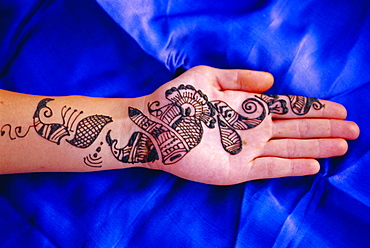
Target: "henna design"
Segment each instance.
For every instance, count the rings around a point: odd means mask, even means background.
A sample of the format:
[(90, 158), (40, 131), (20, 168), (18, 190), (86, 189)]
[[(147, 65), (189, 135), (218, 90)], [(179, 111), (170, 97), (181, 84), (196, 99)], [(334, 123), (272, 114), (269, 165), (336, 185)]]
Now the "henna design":
[[(286, 96), (289, 100), (292, 112), (298, 115), (303, 115), (307, 114), (312, 106), (316, 110), (322, 109), (325, 105), (320, 102), (317, 98), (299, 96), (291, 95), (281, 95)], [(287, 114), (289, 111), (287, 107), (287, 101), (280, 98), (282, 97), (278, 95), (266, 95), (262, 94), (259, 98), (266, 102), (268, 106), (270, 113), (275, 113), (281, 115)]]
[(220, 116), (218, 116), (219, 132), (220, 130), (221, 143), (225, 151), (226, 151), (232, 155), (234, 155), (238, 153), (242, 150), (242, 143), (241, 139), (239, 135), (234, 129), (230, 128), (229, 127), (223, 120), (221, 120)]
[(185, 85), (181, 85), (177, 88), (174, 87), (166, 91), (166, 97), (171, 103), (172, 107), (176, 107), (180, 109), (179, 113), (181, 117), (194, 117), (198, 119), (204, 123), (208, 128), (213, 128), (215, 123), (214, 112), (212, 106), (208, 101), (208, 97), (199, 90), (196, 90), (193, 86), (189, 85), (183, 86)]
[(221, 141), (224, 150), (233, 155), (239, 153), (242, 148), (242, 142), (240, 137), (236, 130), (247, 130), (258, 126), (264, 119), (266, 115), (264, 104), (259, 99), (249, 98), (243, 102), (242, 107), (245, 113), (253, 117), (249, 118), (239, 114), (223, 101), (208, 101), (208, 97), (200, 91), (189, 85), (180, 85), (178, 88), (174, 87), (166, 91), (165, 95), (170, 103), (161, 107), (158, 101), (148, 104), (148, 112), (161, 122), (151, 120), (136, 108), (129, 107), (129, 116), (132, 121), (144, 131), (149, 135), (147, 135), (137, 132), (132, 135), (129, 142), (124, 148), (118, 149), (116, 145), (118, 141), (111, 138), (109, 132), (107, 136), (107, 141), (114, 155), (119, 161), (128, 163), (151, 162), (143, 154), (139, 160), (136, 154), (131, 152), (136, 143), (142, 142), (141, 147), (146, 147), (148, 143), (153, 146), (153, 149), (140, 149), (145, 155), (150, 151), (154, 151), (155, 147), (158, 147), (159, 154), (156, 153), (156, 160), (161, 154), (163, 164), (171, 164), (175, 163), (181, 159), (192, 149), (200, 143), (203, 135), (203, 128), (202, 123), (209, 128), (214, 128), (217, 121), (220, 133)]
[[(76, 121), (83, 111), (78, 112), (76, 109), (72, 111), (71, 107), (64, 106), (61, 110), (60, 114), (62, 119), (62, 123), (46, 123), (41, 119), (47, 119), (53, 117), (53, 111), (47, 104), (51, 101), (55, 100), (51, 98), (45, 98), (39, 102), (33, 116), (33, 125), (29, 126), (25, 133), (22, 134), (22, 126), (15, 127), (13, 135), (12, 132), (12, 126), (8, 124), (3, 125), (0, 131), (0, 136), (5, 136), (7, 127), (9, 138), (12, 140), (25, 137), (29, 132), (32, 126), (38, 135), (45, 139), (58, 145), (60, 145), (61, 140), (66, 136), (70, 136), (74, 131), (75, 133), (74, 138), (70, 140), (66, 140), (68, 143), (78, 148), (87, 148), (93, 144), (105, 126), (109, 123), (113, 121), (111, 117), (102, 115), (94, 115), (86, 117), (79, 121), (76, 127), (76, 131), (72, 129)], [(99, 154), (103, 143), (101, 142), (99, 147), (96, 149), (96, 153), (88, 155), (82, 159), (87, 166), (94, 167), (102, 167), (102, 158)]]
[[(166, 165), (175, 163), (183, 158), (188, 152), (199, 144), (203, 136), (203, 124), (210, 129), (215, 128), (216, 122), (219, 130), (222, 146), (225, 151), (232, 155), (238, 154), (242, 149), (242, 140), (237, 130), (247, 130), (257, 127), (266, 118), (266, 104), (267, 106), (268, 114), (273, 113), (283, 115), (289, 112), (287, 101), (289, 100), (289, 105), (292, 112), (297, 115), (306, 115), (312, 108), (318, 111), (325, 106), (316, 98), (286, 95), (281, 96), (275, 95), (261, 95), (246, 99), (241, 106), (247, 117), (238, 113), (226, 103), (220, 100), (208, 101), (208, 97), (199, 90), (190, 85), (182, 86), (174, 87), (165, 92), (165, 96), (169, 103), (161, 107), (158, 101), (148, 104), (148, 112), (159, 121), (151, 120), (138, 109), (129, 107), (129, 118), (144, 132), (133, 132), (126, 146), (122, 148), (117, 148), (118, 140), (112, 139), (110, 130), (106, 136), (106, 140), (115, 158), (119, 161), (125, 163), (142, 163), (151, 162), (161, 159)], [(92, 145), (106, 125), (113, 121), (111, 117), (103, 115), (94, 115), (86, 117), (77, 123), (76, 130), (72, 129), (79, 116), (84, 113), (64, 106), (61, 110), (62, 123), (46, 123), (39, 117), (49, 118), (53, 117), (53, 110), (46, 104), (55, 99), (45, 98), (39, 102), (33, 117), (33, 123), (24, 133), (21, 126), (14, 127), (14, 132), (10, 124), (2, 125), (0, 135), (4, 136), (7, 132), (10, 139), (23, 138), (28, 134), (31, 127), (43, 138), (59, 145), (62, 139), (74, 132), (74, 138), (65, 141), (78, 148), (86, 148)], [(95, 153), (87, 155), (83, 160), (86, 165), (92, 167), (102, 167), (102, 158), (99, 154), (103, 143), (101, 142)]]
[(93, 155), (89, 154), (88, 156), (84, 157), (84, 162), (87, 166), (94, 167), (98, 167), (98, 168), (102, 167), (102, 162), (103, 164), (102, 157), (98, 155), (101, 151), (101, 147), (103, 144), (103, 142), (100, 142), (100, 146), (96, 149), (96, 151)]
[(111, 122), (112, 122), (112, 118), (108, 116), (100, 115), (92, 115), (94, 116), (89, 116), (83, 119), (77, 124), (76, 131), (74, 138), (71, 140), (67, 140), (68, 143), (79, 148), (86, 148), (90, 146), (96, 139), (104, 127), (106, 125)]
[(243, 116), (239, 114), (223, 101), (211, 101), (218, 114), (217, 116), (222, 146), (223, 146), (224, 150), (233, 155), (239, 153), (242, 149), (242, 143), (241, 139), (239, 135), (235, 130), (247, 130), (253, 128), (257, 126), (264, 120), (265, 116), (265, 110), (263, 105), (260, 101), (253, 98), (249, 98), (244, 101), (242, 105), (243, 110), (248, 114), (252, 114), (260, 112), (258, 116), (254, 118), (248, 118)]
[(278, 95), (269, 95), (263, 94), (259, 97), (260, 96), (255, 96), (267, 103), (269, 111), (269, 113), (274, 113), (282, 115), (288, 113), (288, 109), (286, 106), (286, 101), (281, 99), (280, 100)]
[(214, 117), (214, 111), (211, 104), (208, 101), (207, 96), (200, 91), (189, 85), (185, 86), (181, 85), (177, 88), (172, 88), (166, 91), (166, 97), (171, 103), (160, 108), (155, 109), (152, 107), (153, 105), (160, 106), (158, 101), (152, 103), (148, 107), (150, 114), (154, 116), (160, 120), (164, 123), (170, 126), (175, 129), (183, 120), (186, 122), (187, 117), (195, 117), (194, 120), (196, 120), (201, 127), (200, 121), (202, 121), (207, 127), (212, 128), (214, 127), (216, 121)]
[[(155, 122), (157, 126), (160, 125), (161, 129), (165, 129), (167, 134), (170, 134), (170, 141), (167, 140), (165, 148), (163, 145), (164, 140), (159, 142), (159, 146), (163, 157), (162, 159), (164, 164), (169, 164), (177, 162), (180, 159), (190, 150), (200, 143), (203, 133), (202, 121), (208, 128), (214, 128), (216, 121), (214, 117), (214, 110), (208, 100), (207, 96), (200, 91), (189, 85), (185, 86), (181, 85), (177, 88), (174, 87), (166, 91), (165, 96), (171, 103), (159, 108), (153, 108), (159, 106), (159, 102), (154, 102), (148, 106), (149, 113), (163, 122), (166, 126), (159, 123)], [(145, 121), (153, 122), (146, 117)], [(137, 125), (144, 129), (143, 126)]]
[(233, 128), (237, 130), (245, 130), (253, 128), (257, 126), (264, 120), (265, 116), (265, 110), (263, 104), (258, 100), (253, 98), (249, 98), (244, 101), (242, 105), (243, 110), (248, 114), (252, 114), (256, 113), (261, 112), (256, 118), (251, 118), (245, 117), (239, 114), (234, 110), (226, 103), (222, 101), (212, 101), (213, 106), (215, 107), (217, 112), (228, 125)]
[[(61, 115), (63, 120), (63, 124), (57, 123), (53, 123), (47, 124), (43, 122), (40, 118), (40, 114), (41, 110), (44, 110), (43, 115), (47, 118), (52, 117), (53, 113), (51, 109), (47, 105), (47, 103), (55, 99), (47, 98), (40, 101), (35, 112), (33, 117), (34, 125), (33, 125), (37, 133), (42, 137), (50, 141), (59, 145), (61, 139), (65, 136), (70, 136), (70, 126), (66, 126), (70, 123), (71, 119), (75, 112), (70, 115), (67, 121), (67, 125), (66, 124), (66, 116), (70, 109), (65, 110), (65, 108), (62, 108)], [(72, 122), (73, 123), (74, 119)]]
[(289, 95), (287, 95), (290, 101), (292, 111), (296, 114), (299, 115), (304, 115), (308, 113), (311, 107), (312, 106), (315, 110), (319, 110), (323, 108), (325, 106), (316, 98), (308, 97)]
[(4, 134), (6, 133), (5, 128), (8, 128), (8, 135), (11, 140), (15, 140), (17, 138), (24, 138), (29, 132), (32, 126), (29, 126), (24, 134), (22, 134), (22, 127), (20, 126), (15, 127), (14, 130), (14, 134), (15, 136), (12, 135), (12, 126), (10, 124), (6, 124), (4, 125), (3, 125), (0, 131), (0, 135), (2, 136), (6, 135)]
[[(38, 134), (42, 137), (46, 139), (59, 145), (62, 138), (66, 136), (70, 136), (70, 133), (75, 131), (72, 128), (75, 122), (80, 115), (83, 114), (83, 111), (78, 112), (76, 109), (71, 112), (71, 108), (63, 107), (61, 111), (62, 123), (44, 123), (40, 118), (41, 111), (44, 110), (43, 115), (47, 118), (53, 117), (53, 112), (47, 105), (47, 103), (55, 99), (47, 98), (40, 101), (38, 105), (33, 118), (34, 120), (34, 124), (33, 126)], [(72, 140), (67, 140), (67, 142), (76, 147), (81, 148), (86, 148), (90, 146), (96, 139), (106, 124), (112, 122), (112, 118), (108, 116), (100, 115), (92, 115), (94, 116), (89, 116), (81, 120), (77, 125), (75, 135)]]
[(126, 163), (139, 163), (152, 162), (158, 159), (158, 155), (157, 151), (152, 142), (147, 135), (140, 132), (135, 132), (131, 137), (128, 143), (125, 147), (121, 148), (117, 148), (118, 141), (111, 138), (110, 134), (111, 130), (106, 134), (106, 140), (108, 144), (111, 148), (111, 150), (117, 160)]
[(190, 149), (188, 145), (183, 138), (174, 131), (162, 124), (151, 120), (140, 111), (137, 109), (129, 107), (129, 116), (132, 121), (138, 126), (148, 133), (156, 142), (158, 146), (162, 156), (162, 160), (164, 164), (171, 164), (176, 162), (186, 155)]
[[(78, 117), (80, 115), (83, 113), (82, 111), (76, 115), (77, 111), (78, 110), (74, 110), (71, 114), (70, 112), (71, 108), (63, 107), (61, 111), (62, 120), (63, 120), (62, 124), (58, 123), (52, 123), (46, 124), (41, 120), (40, 115), (42, 115), (46, 118), (52, 118), (53, 112), (47, 105), (47, 103), (54, 100), (50, 98), (45, 98), (39, 102), (35, 112), (33, 116), (33, 125), (29, 126), (24, 134), (22, 134), (22, 127), (19, 126), (14, 129), (15, 133), (15, 137), (11, 133), (12, 128), (10, 124), (4, 125), (1, 129), (1, 136), (5, 135), (5, 128), (8, 127), (9, 129), (8, 134), (11, 140), (18, 138), (24, 138), (28, 133), (32, 126), (38, 134), (42, 137), (50, 141), (59, 145), (61, 140), (64, 136), (68, 136), (72, 130), (71, 128)], [(43, 113), (40, 112), (43, 111)]]

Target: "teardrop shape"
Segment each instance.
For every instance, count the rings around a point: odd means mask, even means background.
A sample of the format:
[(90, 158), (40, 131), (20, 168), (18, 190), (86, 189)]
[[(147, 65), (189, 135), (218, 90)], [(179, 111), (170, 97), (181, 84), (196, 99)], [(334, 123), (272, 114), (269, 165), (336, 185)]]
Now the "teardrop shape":
[(104, 126), (113, 121), (111, 117), (102, 115), (92, 115), (94, 116), (89, 116), (83, 119), (77, 124), (76, 131), (74, 138), (71, 140), (67, 140), (70, 144), (76, 147), (81, 148), (86, 148), (90, 146), (96, 139), (104, 127)]

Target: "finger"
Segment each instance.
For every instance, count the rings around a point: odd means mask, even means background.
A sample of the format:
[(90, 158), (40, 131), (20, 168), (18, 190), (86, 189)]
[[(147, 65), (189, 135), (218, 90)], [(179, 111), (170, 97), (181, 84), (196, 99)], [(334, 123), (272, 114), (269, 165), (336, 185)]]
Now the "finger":
[(308, 139), (304, 140), (294, 139), (281, 139), (271, 140), (267, 142), (261, 155), (261, 157), (269, 157), (294, 158), (326, 158), (330, 157), (341, 156), (345, 154), (348, 148), (347, 142), (343, 139), (328, 138), (330, 139)]
[(320, 170), (320, 166), (317, 160), (311, 159), (287, 159), (272, 157), (263, 157), (261, 158), (256, 158), (251, 164), (251, 168), (249, 174), (251, 180), (255, 179), (272, 178), (292, 176), (301, 176), (315, 174)]
[(332, 119), (291, 119), (287, 120), (273, 120), (273, 138), (331, 138), (342, 138), (351, 140), (356, 139), (359, 135), (359, 130), (358, 126), (354, 122)]
[(234, 69), (232, 70), (220, 69), (204, 66), (193, 67), (189, 72), (201, 73), (202, 76), (207, 75), (211, 77), (215, 77), (217, 85), (221, 90), (234, 90), (250, 92), (256, 93), (260, 93), (268, 90), (273, 84), (274, 79), (272, 75), (267, 72), (247, 70), (240, 70)]
[(249, 92), (257, 93), (261, 93), (266, 91), (272, 87), (274, 80), (273, 75), (267, 72), (247, 70), (219, 70), (218, 78), (218, 83), (221, 90), (235, 90)]
[(345, 119), (347, 115), (347, 111), (343, 105), (329, 101), (316, 99), (317, 98), (299, 96), (289, 95), (264, 95), (262, 94), (260, 98), (266, 102), (269, 108), (273, 118), (278, 118), (276, 119), (285, 118), (324, 118), (341, 119)]

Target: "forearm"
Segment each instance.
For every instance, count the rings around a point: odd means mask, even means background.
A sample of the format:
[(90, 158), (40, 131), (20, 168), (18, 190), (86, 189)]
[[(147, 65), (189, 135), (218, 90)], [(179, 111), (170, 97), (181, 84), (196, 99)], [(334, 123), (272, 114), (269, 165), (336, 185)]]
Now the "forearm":
[(123, 164), (115, 158), (110, 147), (107, 143), (106, 139), (108, 131), (114, 137), (123, 137), (135, 131), (135, 125), (128, 119), (128, 106), (143, 108), (141, 99), (107, 99), (76, 96), (60, 97), (47, 97), (26, 95), (0, 90), (0, 126), (1, 130), (0, 143), (0, 174), (13, 173), (47, 171), (85, 171), (131, 167), (130, 163)]

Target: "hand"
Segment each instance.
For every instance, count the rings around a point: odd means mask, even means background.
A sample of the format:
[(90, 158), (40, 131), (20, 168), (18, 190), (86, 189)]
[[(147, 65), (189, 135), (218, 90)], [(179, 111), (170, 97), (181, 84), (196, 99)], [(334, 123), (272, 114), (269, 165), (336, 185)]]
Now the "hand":
[[(180, 177), (199, 182), (221, 185), (229, 185), (256, 179), (307, 175), (317, 173), (320, 165), (315, 159), (343, 155), (347, 150), (347, 143), (344, 139), (356, 139), (360, 133), (358, 127), (354, 122), (344, 121), (347, 112), (342, 105), (333, 102), (312, 98), (280, 95), (276, 96), (258, 94), (267, 90), (272, 86), (273, 78), (270, 73), (239, 70), (220, 70), (202, 66), (193, 68), (174, 80), (164, 85), (151, 95), (148, 105), (148, 112), (131, 108), (131, 119), (151, 137), (157, 151), (157, 160), (148, 163), (149, 168), (164, 170)], [(162, 127), (151, 131), (142, 126), (149, 120)], [(166, 136), (160, 137), (159, 131), (166, 132)]]
[[(256, 179), (315, 174), (319, 169), (319, 163), (313, 159), (344, 155), (347, 150), (347, 143), (344, 139), (355, 139), (359, 134), (359, 129), (355, 123), (342, 120), (346, 117), (346, 109), (339, 104), (314, 98), (283, 95), (268, 95), (260, 94), (271, 87), (273, 79), (269, 73), (240, 70), (222, 70), (205, 67), (196, 67), (163, 86), (149, 96), (133, 99), (103, 99), (80, 97), (47, 98), (0, 91), (0, 96), (2, 101), (0, 122), (1, 154), (0, 173), (34, 172), (43, 171), (85, 171), (122, 168), (137, 166), (163, 170), (187, 179), (210, 184), (233, 184)], [(19, 156), (19, 151), (28, 148), (28, 153)], [(19, 127), (14, 123), (22, 123)]]

